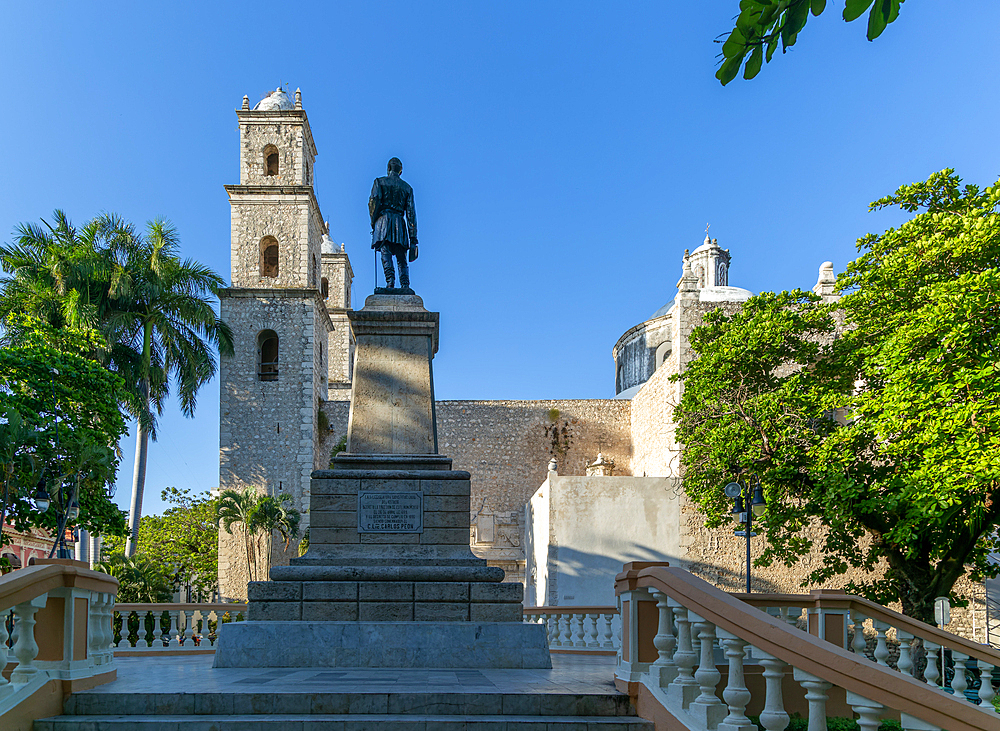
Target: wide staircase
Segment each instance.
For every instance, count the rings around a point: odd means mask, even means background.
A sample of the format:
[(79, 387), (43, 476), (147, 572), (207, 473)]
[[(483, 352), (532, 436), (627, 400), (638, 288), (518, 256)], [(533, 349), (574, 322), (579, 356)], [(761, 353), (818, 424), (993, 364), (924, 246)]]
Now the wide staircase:
[(653, 723), (636, 717), (628, 696), (611, 692), (604, 694), (472, 693), (210, 693), (191, 694), (74, 694), (65, 703), (65, 715), (34, 721), (34, 731), (125, 731), (132, 729), (147, 731), (227, 730), (252, 731), (360, 731), (366, 729), (391, 729), (395, 731), (489, 731), (533, 729), (568, 731), (652, 731)]

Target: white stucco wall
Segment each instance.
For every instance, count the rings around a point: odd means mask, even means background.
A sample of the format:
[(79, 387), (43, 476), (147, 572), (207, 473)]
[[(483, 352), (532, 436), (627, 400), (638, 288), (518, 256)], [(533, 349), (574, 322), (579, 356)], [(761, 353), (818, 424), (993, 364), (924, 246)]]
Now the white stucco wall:
[(625, 563), (631, 561), (670, 561), (676, 565), (682, 553), (680, 546), (680, 501), (678, 495), (678, 479), (663, 477), (563, 477), (550, 472), (549, 477), (528, 502), (525, 531), (528, 586), (524, 603), (529, 606), (614, 605), (614, 577)]

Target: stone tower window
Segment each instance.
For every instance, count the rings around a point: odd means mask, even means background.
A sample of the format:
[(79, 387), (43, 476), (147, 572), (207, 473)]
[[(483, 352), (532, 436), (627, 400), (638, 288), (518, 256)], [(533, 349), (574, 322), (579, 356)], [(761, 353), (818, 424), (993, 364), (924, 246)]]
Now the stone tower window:
[(265, 176), (277, 176), (279, 173), (279, 156), (277, 148), (273, 145), (269, 144), (264, 148), (265, 172)]
[(328, 298), (329, 294), (329, 286), (328, 279), (324, 276), (321, 280), (321, 293), (324, 300)]
[(258, 378), (262, 381), (276, 381), (278, 377), (278, 336), (273, 330), (263, 330), (258, 337)]
[(260, 247), (261, 251), (260, 264), (260, 275), (263, 277), (278, 277), (278, 242), (274, 237), (268, 236), (262, 239)]

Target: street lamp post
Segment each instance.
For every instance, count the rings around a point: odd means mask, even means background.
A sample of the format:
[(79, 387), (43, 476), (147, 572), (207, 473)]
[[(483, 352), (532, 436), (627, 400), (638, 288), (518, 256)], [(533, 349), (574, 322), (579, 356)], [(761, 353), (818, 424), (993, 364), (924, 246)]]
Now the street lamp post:
[(759, 479), (751, 478), (741, 482), (729, 482), (724, 489), (726, 496), (734, 499), (734, 506), (731, 512), (745, 528), (733, 532), (736, 537), (745, 536), (746, 540), (746, 593), (752, 593), (751, 582), (751, 537), (758, 535), (752, 531), (754, 517), (760, 517), (764, 512), (766, 504)]

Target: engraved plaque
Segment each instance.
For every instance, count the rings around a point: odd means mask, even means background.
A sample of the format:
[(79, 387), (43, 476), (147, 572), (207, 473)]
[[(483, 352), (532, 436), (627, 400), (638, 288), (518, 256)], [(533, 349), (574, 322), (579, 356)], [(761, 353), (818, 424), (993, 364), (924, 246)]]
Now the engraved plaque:
[(358, 492), (358, 533), (423, 533), (423, 516), (422, 493), (418, 492)]

